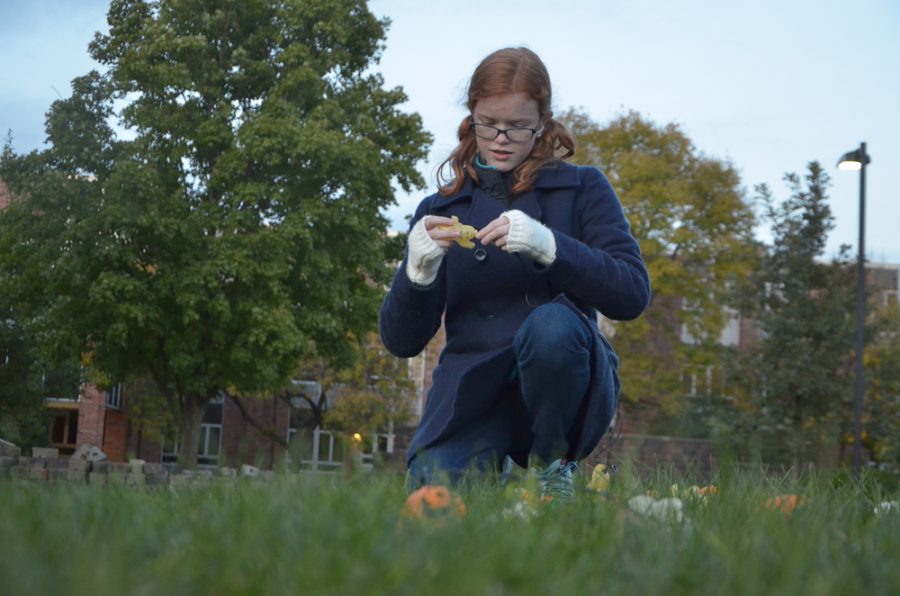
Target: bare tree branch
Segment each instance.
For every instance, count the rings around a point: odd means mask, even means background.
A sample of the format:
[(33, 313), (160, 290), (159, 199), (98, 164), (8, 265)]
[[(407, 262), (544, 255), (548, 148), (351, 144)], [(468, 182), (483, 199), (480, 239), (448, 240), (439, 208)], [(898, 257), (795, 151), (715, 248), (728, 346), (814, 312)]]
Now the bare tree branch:
[(239, 397), (228, 392), (226, 392), (227, 397), (236, 405), (243, 419), (251, 426), (267, 438), (275, 442), (284, 448), (288, 448), (288, 444), (286, 439), (281, 437), (275, 433), (273, 429), (267, 428), (250, 415), (245, 406), (241, 401)]

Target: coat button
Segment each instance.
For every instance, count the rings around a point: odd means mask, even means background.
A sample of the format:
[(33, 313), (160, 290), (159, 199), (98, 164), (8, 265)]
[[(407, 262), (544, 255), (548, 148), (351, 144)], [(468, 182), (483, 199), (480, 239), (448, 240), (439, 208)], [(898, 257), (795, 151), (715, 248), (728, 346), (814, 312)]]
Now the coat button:
[(486, 260), (487, 254), (484, 248), (477, 248), (474, 253), (474, 257), (478, 262), (482, 262)]

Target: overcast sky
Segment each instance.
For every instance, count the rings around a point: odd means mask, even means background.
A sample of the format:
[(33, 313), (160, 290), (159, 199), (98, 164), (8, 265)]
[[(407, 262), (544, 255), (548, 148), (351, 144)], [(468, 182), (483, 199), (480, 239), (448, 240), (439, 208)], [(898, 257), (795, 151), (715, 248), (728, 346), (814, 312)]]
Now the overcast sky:
[[(838, 171), (834, 166), (839, 156), (866, 141), (873, 162), (867, 170), (867, 256), (874, 261), (900, 263), (900, 19), (900, 0), (760, 0), (736, 2), (709, 0), (493, 0), (374, 0), (369, 4), (375, 14), (392, 20), (379, 70), (389, 86), (403, 86), (410, 100), (403, 108), (420, 113), (435, 139), (428, 162), (419, 165), (430, 187), (411, 196), (398, 195), (398, 205), (387, 212), (397, 230), (424, 194), (434, 191), (434, 169), (453, 147), (456, 127), (464, 114), (462, 102), (466, 81), (481, 58), (493, 50), (510, 45), (527, 45), (543, 58), (553, 79), (555, 111), (577, 106), (601, 124), (626, 111), (635, 110), (659, 124), (677, 123), (703, 154), (730, 161), (738, 170), (749, 197), (755, 184), (767, 182), (781, 199), (788, 194), (780, 178), (786, 171), (803, 172), (808, 161), (819, 160), (831, 176), (830, 203), (838, 225), (828, 240), (829, 256), (843, 243), (858, 246), (859, 173)], [(44, 146), (43, 116), (53, 99), (70, 94), (70, 80), (95, 67), (86, 50), (96, 30), (105, 30), (105, 0), (0, 0), (0, 132), (12, 128), (14, 149), (21, 152)]]

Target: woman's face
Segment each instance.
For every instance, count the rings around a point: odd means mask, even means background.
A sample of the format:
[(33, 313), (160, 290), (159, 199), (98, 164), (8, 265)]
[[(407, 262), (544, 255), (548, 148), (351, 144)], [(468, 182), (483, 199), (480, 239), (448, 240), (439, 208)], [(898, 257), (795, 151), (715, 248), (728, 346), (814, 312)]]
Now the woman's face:
[[(501, 129), (522, 128), (540, 129), (540, 118), (536, 101), (520, 93), (514, 93), (489, 97), (478, 100), (472, 113), (473, 123), (488, 125)], [(527, 158), (537, 140), (535, 135), (524, 141), (512, 141), (506, 133), (499, 134), (491, 140), (483, 137), (496, 133), (487, 127), (477, 131), (476, 142), (482, 161), (502, 172), (508, 172), (513, 170)], [(512, 135), (522, 134), (522, 130)]]

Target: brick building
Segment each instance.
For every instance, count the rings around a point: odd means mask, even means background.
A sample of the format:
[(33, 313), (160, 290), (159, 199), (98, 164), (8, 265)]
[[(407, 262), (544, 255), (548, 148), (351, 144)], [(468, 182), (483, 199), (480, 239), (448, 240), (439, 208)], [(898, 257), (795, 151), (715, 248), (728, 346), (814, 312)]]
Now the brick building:
[[(112, 461), (122, 461), (134, 456), (150, 462), (174, 461), (176, 444), (161, 444), (144, 435), (129, 419), (128, 390), (117, 386), (106, 393), (88, 384), (79, 388), (46, 398), (45, 402), (52, 415), (48, 442), (65, 454), (84, 444), (100, 446)], [(218, 400), (209, 404), (203, 424), (200, 440), (200, 463), (208, 465), (233, 465), (248, 463), (268, 467), (284, 458), (285, 447), (249, 424), (235, 404), (228, 400)], [(292, 405), (282, 399), (244, 401), (248, 415), (270, 433), (289, 442), (299, 436), (301, 463), (315, 467), (331, 468), (341, 465), (342, 453), (340, 441), (326, 429), (316, 428), (305, 431), (303, 404), (299, 401)], [(414, 415), (420, 417), (431, 382), (431, 374), (444, 343), (442, 329), (421, 355), (409, 360), (410, 377), (415, 381)], [(900, 265), (871, 263), (867, 265), (867, 282), (874, 291), (876, 304), (888, 304), (900, 301)], [(733, 311), (720, 338), (721, 344), (744, 348), (756, 339), (755, 322)], [(401, 455), (413, 431), (407, 428), (392, 431), (372, 438), (372, 444), (366, 446), (366, 451)], [(9, 205), (10, 196), (6, 185), (0, 180), (0, 210)], [(677, 324), (678, 303), (670, 307), (673, 324)], [(691, 387), (704, 383), (704, 379), (689, 379)], [(689, 334), (682, 332), (681, 341), (691, 341)], [(629, 431), (628, 418), (619, 431)]]
[[(202, 424), (198, 452), (198, 464), (202, 466), (237, 466), (249, 464), (264, 468), (271, 468), (283, 461), (287, 451), (281, 441), (289, 445), (294, 464), (306, 468), (333, 470), (342, 467), (344, 459), (344, 447), (339, 436), (324, 428), (310, 427), (309, 406), (302, 399), (242, 399), (241, 404), (251, 423), (232, 400), (223, 398), (209, 402)], [(102, 391), (90, 384), (81, 384), (75, 397), (46, 397), (44, 403), (53, 416), (49, 431), (49, 443), (64, 455), (70, 454), (81, 445), (99, 446), (112, 462), (123, 462), (135, 458), (157, 463), (168, 463), (177, 461), (178, 444), (174, 440), (162, 441), (147, 435), (129, 419), (129, 387), (118, 385), (107, 391)], [(371, 436), (363, 446), (363, 463), (371, 463), (376, 452), (382, 457), (400, 456), (408, 441), (409, 433), (399, 429)], [(420, 370), (419, 357), (410, 360), (410, 366)], [(262, 433), (256, 426), (263, 427), (266, 431)]]
[[(64, 453), (73, 451), (79, 444), (99, 445), (113, 462), (135, 457), (151, 462), (167, 462), (176, 460), (176, 446), (160, 444), (148, 438), (130, 424), (128, 417), (128, 391), (117, 387), (106, 393), (88, 385), (84, 385), (75, 398), (55, 397), (46, 399), (47, 407), (54, 412), (50, 443)], [(236, 405), (229, 400), (216, 400), (209, 405), (201, 432), (199, 461), (201, 465), (238, 465), (244, 463), (267, 467), (282, 460), (286, 451), (281, 444), (260, 432), (244, 418)], [(242, 401), (248, 413), (255, 421), (286, 441), (292, 440), (300, 433), (301, 465), (333, 470), (342, 464), (343, 453), (340, 441), (326, 429), (317, 428), (303, 432), (304, 402), (295, 399), (293, 405), (280, 399)], [(431, 374), (444, 343), (443, 329), (420, 355), (408, 361), (410, 375), (415, 383), (414, 416), (420, 416), (431, 382)], [(874, 292), (873, 301), (878, 304), (896, 303), (900, 294), (900, 265), (873, 263), (868, 266), (867, 280)], [(756, 339), (754, 321), (733, 311), (719, 339), (723, 345), (745, 347)], [(366, 447), (367, 459), (375, 451), (401, 458), (413, 430), (407, 427), (379, 435)], [(629, 451), (646, 451), (645, 439), (629, 433), (636, 427), (626, 416), (620, 431)], [(666, 444), (677, 450), (685, 446), (673, 439)], [(691, 341), (689, 334), (683, 332), (681, 341)], [(692, 387), (704, 379), (692, 379)]]

